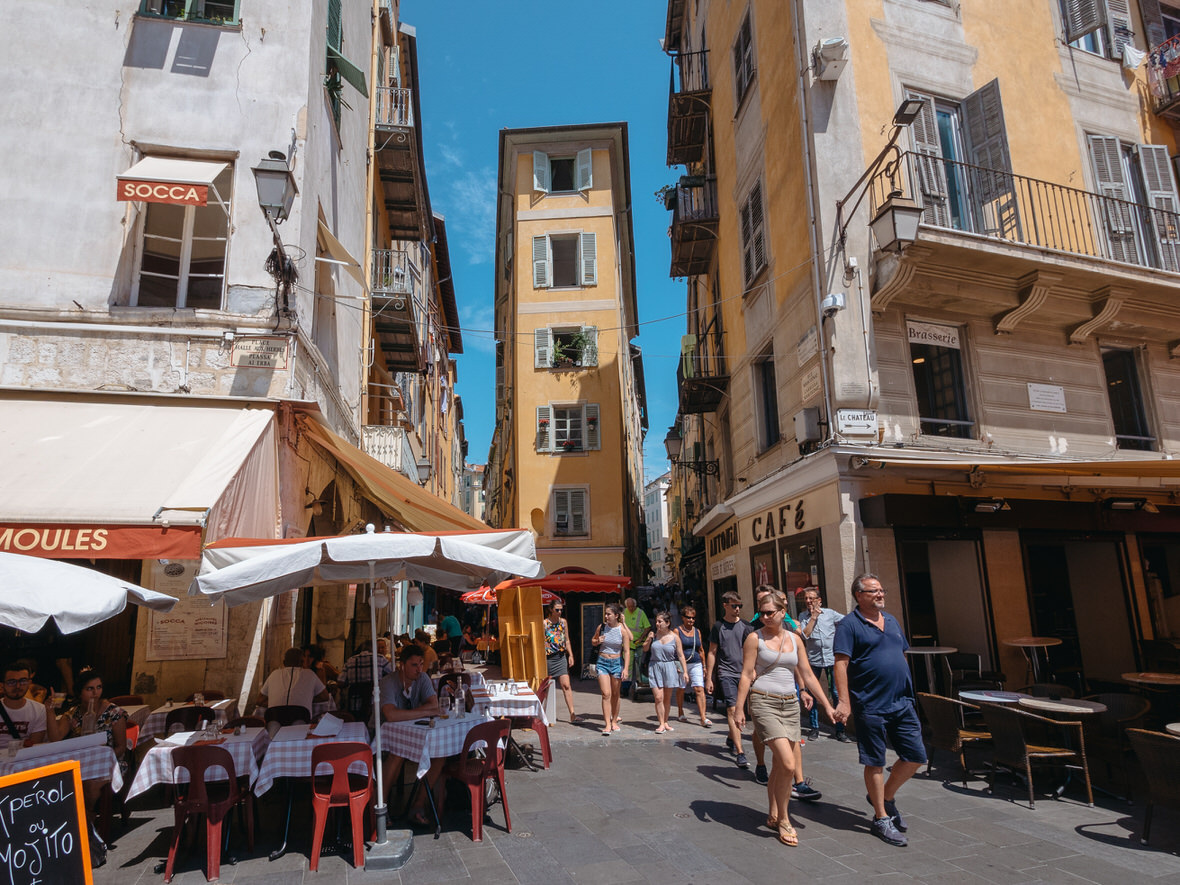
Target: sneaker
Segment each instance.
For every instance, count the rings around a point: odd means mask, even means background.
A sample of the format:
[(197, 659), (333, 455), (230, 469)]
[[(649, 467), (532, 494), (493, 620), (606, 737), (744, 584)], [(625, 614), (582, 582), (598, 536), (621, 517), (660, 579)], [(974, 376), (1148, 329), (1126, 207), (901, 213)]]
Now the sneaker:
[(818, 727), (811, 729), (807, 736), (807, 740), (817, 741), (820, 737), (820, 731)]
[[(908, 827), (897, 808), (896, 804), (896, 800), (884, 800), (884, 807), (894, 826), (899, 832), (908, 832)], [(872, 806), (872, 799), (866, 794), (866, 801)]]
[(909, 843), (907, 837), (897, 830), (891, 817), (884, 818), (874, 819), (871, 825), (871, 830), (874, 835), (889, 844), (901, 847), (905, 846)]
[(804, 779), (804, 781), (794, 784), (791, 791), (791, 798), (802, 801), (816, 801), (821, 798), (822, 792), (812, 787), (810, 778)]
[(766, 766), (760, 764), (755, 766), (755, 779), (758, 784), (764, 785), (768, 784), (768, 772)]
[(848, 735), (845, 731), (841, 730), (841, 731), (836, 732), (834, 736), (836, 741), (843, 743), (847, 743), (851, 741), (850, 737)]
[(737, 767), (743, 769), (749, 769), (749, 764), (748, 759), (744, 753), (738, 753), (735, 760)]

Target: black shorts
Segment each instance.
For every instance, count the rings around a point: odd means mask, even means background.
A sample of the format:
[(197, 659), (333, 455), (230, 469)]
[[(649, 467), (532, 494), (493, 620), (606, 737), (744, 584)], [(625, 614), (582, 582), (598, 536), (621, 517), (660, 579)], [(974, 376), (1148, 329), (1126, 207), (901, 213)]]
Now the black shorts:
[(714, 697), (720, 698), (726, 708), (736, 707), (738, 695), (738, 688), (740, 680), (740, 675), (732, 675), (719, 672)]

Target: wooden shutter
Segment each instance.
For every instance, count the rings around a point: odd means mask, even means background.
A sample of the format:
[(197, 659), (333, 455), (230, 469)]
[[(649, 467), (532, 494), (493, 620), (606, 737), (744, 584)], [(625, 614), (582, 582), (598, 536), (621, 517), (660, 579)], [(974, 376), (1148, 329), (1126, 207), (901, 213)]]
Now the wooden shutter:
[(760, 181), (753, 186), (741, 212), (741, 228), (743, 252), (743, 265), (746, 284), (750, 283), (765, 264), (765, 243), (763, 221), (763, 212)]
[(327, 45), (338, 52), (342, 52), (342, 0), (328, 0), (327, 35)]
[(496, 403), (498, 404), (504, 401), (504, 382), (505, 370), (502, 365), (495, 366), (495, 395)]
[(1129, 201), (1129, 189), (1122, 170), (1120, 141), (1116, 137), (1089, 135), (1088, 139), (1095, 173), (1098, 193), (1106, 199), (1099, 200), (1099, 216), (1104, 229), (1105, 238), (1108, 248), (1108, 257), (1113, 260), (1138, 264), (1138, 254), (1135, 241), (1132, 211)]
[(1124, 46), (1132, 41), (1134, 34), (1131, 28), (1131, 19), (1128, 0), (1106, 0), (1106, 19), (1108, 34), (1108, 44), (1111, 50), (1110, 57), (1117, 60), (1122, 60)]
[(597, 285), (597, 265), (596, 234), (592, 232), (581, 232), (580, 237), (581, 259), (581, 285), (586, 286)]
[(553, 492), (554, 534), (570, 534), (570, 511), (569, 490), (563, 489), (555, 489)]
[(1062, 0), (1062, 11), (1066, 43), (1073, 43), (1082, 37), (1099, 29), (1106, 23), (1106, 10), (1104, 0)]
[(585, 341), (581, 356), (581, 365), (585, 367), (598, 365), (598, 328), (595, 326), (583, 326), (582, 331)]
[(550, 167), (548, 155), (542, 152), (533, 152), (533, 162), (534, 190), (540, 192), (549, 193), (550, 189)]
[(1161, 14), (1159, 0), (1139, 0), (1140, 15), (1141, 15), (1146, 33), (1146, 45), (1148, 49), (1156, 47), (1166, 41), (1167, 37)]
[(551, 367), (552, 342), (550, 328), (538, 328), (534, 330), (534, 356), (535, 360), (534, 364), (535, 368), (547, 368)]
[(1138, 145), (1138, 154), (1149, 207), (1150, 226), (1158, 254), (1160, 268), (1173, 272), (1180, 272), (1180, 232), (1178, 228), (1180, 205), (1172, 172), (1168, 149), (1162, 145)]
[(585, 450), (599, 450), (601, 437), (599, 426), (600, 409), (597, 403), (587, 403), (584, 407), (585, 425), (585, 435), (584, 446)]
[(576, 163), (575, 167), (576, 177), (576, 189), (583, 191), (591, 188), (593, 184), (592, 161), (592, 150), (588, 148), (578, 152), (576, 156)]
[(552, 408), (547, 405), (536, 406), (537, 433), (535, 449), (539, 452), (553, 451), (553, 437)]
[(973, 229), (977, 232), (1018, 240), (1022, 240), (1022, 233), (998, 78), (970, 95), (962, 103), (963, 128), (966, 137), (968, 162), (980, 169), (968, 169), (969, 191), (977, 215)]
[(546, 235), (532, 237), (533, 279), (534, 288), (540, 289), (550, 287), (551, 269), (549, 257), (549, 243)]
[(922, 110), (909, 127), (915, 156), (915, 172), (924, 210), (923, 221), (935, 226), (947, 228), (951, 227), (951, 217), (948, 202), (948, 189), (933, 99), (931, 96), (909, 91), (906, 98), (923, 101)]
[(587, 491), (583, 489), (567, 489), (569, 516), (569, 534), (580, 535), (588, 535), (588, 510)]

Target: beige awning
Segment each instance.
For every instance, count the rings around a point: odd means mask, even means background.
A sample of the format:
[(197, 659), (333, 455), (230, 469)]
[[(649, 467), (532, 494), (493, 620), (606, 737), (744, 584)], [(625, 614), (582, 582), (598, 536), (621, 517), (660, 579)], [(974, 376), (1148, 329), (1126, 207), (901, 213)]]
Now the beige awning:
[(851, 454), (853, 466), (899, 469), (959, 471), (966, 473), (981, 471), (985, 474), (1002, 474), (1012, 476), (1037, 476), (1084, 479), (1105, 479), (1142, 485), (1144, 481), (1161, 486), (1180, 485), (1180, 461), (1165, 457), (1097, 460), (1025, 459), (982, 456), (977, 459), (966, 459), (960, 454), (946, 458), (930, 457), (930, 453), (883, 452), (864, 450), (841, 449), (841, 454)]
[(219, 204), (224, 202), (214, 186), (215, 179), (229, 166), (224, 162), (177, 159), (152, 156), (142, 159), (123, 173), (117, 176), (117, 200), (168, 203), (173, 204), (203, 206), (207, 205), (208, 191), (212, 188)]
[(362, 265), (333, 234), (322, 219), (319, 223), (319, 236), (325, 250), (332, 261), (342, 266), (358, 283), (367, 292), (367, 288)]

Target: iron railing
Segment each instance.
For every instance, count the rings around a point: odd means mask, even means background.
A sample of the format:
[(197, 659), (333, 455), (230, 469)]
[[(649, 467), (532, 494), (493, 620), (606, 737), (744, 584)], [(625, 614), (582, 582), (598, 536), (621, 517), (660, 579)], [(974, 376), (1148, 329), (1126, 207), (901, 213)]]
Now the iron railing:
[(670, 94), (677, 95), (705, 92), (709, 90), (709, 82), (707, 62), (707, 50), (694, 52), (681, 53), (671, 57)]
[(1170, 108), (1180, 100), (1180, 34), (1153, 48), (1149, 54), (1147, 71), (1149, 86), (1155, 103), (1154, 112), (1160, 113)]
[(908, 192), (924, 209), (922, 225), (962, 231), (1019, 244), (1180, 273), (1180, 214), (1152, 206), (918, 152), (902, 152), (872, 180), (873, 212), (891, 193)]
[(414, 123), (411, 89), (404, 87), (376, 87), (376, 110), (375, 125), (379, 127), (412, 127)]
[(374, 293), (408, 294), (412, 293), (412, 278), (409, 254), (403, 250), (384, 250), (374, 249), (373, 254), (371, 288)]
[(377, 425), (362, 425), (362, 448), (364, 452), (393, 470), (409, 475), (408, 468), (416, 469), (415, 456), (405, 429), (399, 426)]
[(697, 223), (717, 220), (719, 216), (715, 177), (710, 176), (683, 176), (676, 190), (677, 197), (672, 220), (673, 227), (686, 223)]

